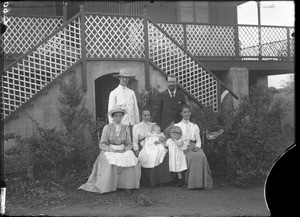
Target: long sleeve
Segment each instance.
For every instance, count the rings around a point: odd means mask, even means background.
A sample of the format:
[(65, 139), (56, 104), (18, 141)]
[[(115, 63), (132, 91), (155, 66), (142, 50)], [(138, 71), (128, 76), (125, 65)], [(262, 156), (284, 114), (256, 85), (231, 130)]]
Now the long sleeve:
[(124, 125), (125, 126), (126, 134), (126, 138), (124, 146), (125, 144), (125, 150), (128, 150), (132, 149), (133, 146), (132, 146), (131, 142), (130, 131), (128, 126)]
[(202, 142), (201, 144), (200, 130), (198, 126), (194, 124), (194, 126), (195, 130), (194, 130), (196, 142), (195, 146), (199, 147), (200, 149), (201, 147)]
[(109, 136), (108, 137), (109, 133), (109, 129), (107, 124), (103, 129), (101, 137), (99, 144), (99, 148), (102, 150), (108, 151), (109, 149), (109, 138), (108, 140)]
[(136, 151), (139, 149), (138, 144), (138, 135), (139, 137), (140, 130), (137, 125), (134, 125), (133, 128), (133, 150)]
[[(108, 104), (108, 113), (115, 105), (116, 100), (115, 99), (115, 94), (113, 90), (112, 92), (110, 92)], [(108, 116), (108, 120), (110, 124), (111, 123), (113, 122), (113, 118), (110, 116)]]
[(132, 125), (140, 123), (139, 116), (139, 112), (138, 105), (135, 93), (133, 94), (134, 108), (135, 122), (136, 123), (132, 123)]

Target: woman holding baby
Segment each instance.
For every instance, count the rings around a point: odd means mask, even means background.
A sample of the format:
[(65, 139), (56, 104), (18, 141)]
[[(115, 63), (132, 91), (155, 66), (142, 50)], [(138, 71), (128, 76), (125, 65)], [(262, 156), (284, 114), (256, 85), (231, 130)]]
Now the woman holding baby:
[(157, 185), (166, 183), (170, 182), (174, 179), (173, 175), (169, 171), (169, 157), (167, 151), (165, 147), (165, 143), (166, 139), (162, 132), (160, 132), (160, 127), (154, 123), (149, 121), (151, 117), (149, 110), (142, 110), (142, 121), (138, 124), (133, 127), (133, 149), (141, 162), (142, 167), (141, 184), (143, 186), (147, 186), (152, 187)]

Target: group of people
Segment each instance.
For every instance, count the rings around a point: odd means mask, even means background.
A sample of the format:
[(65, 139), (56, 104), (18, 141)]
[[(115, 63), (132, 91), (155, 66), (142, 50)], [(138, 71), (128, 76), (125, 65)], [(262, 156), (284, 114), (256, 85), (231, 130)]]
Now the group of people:
[(151, 122), (151, 115), (149, 110), (145, 109), (141, 113), (142, 121), (140, 121), (139, 111), (136, 97), (134, 91), (127, 87), (130, 78), (136, 77), (130, 73), (130, 69), (121, 69), (119, 75), (115, 75), (121, 80), (119, 86), (110, 93), (108, 105), (108, 113), (109, 123), (103, 129), (101, 138), (99, 142), (100, 152), (95, 162), (91, 173), (87, 182), (78, 188), (91, 192), (104, 193), (124, 189), (128, 194), (133, 189), (137, 189), (141, 186), (148, 186), (152, 187), (160, 184), (173, 184), (180, 188), (186, 184), (188, 189), (201, 188), (212, 188), (213, 181), (207, 159), (201, 147), (200, 131), (198, 126), (190, 121), (191, 113), (191, 109), (187, 104), (183, 92), (177, 89), (177, 77), (171, 74), (167, 78), (168, 89), (160, 93), (158, 109), (157, 115), (153, 118), (154, 122)]

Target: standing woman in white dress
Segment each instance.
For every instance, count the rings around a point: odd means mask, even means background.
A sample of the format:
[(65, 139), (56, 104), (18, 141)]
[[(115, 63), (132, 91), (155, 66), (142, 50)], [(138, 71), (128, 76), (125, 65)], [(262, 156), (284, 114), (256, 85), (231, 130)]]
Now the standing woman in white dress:
[(201, 147), (200, 131), (198, 126), (190, 121), (191, 113), (191, 108), (187, 105), (182, 105), (180, 113), (182, 117), (182, 121), (173, 126), (179, 126), (182, 130), (182, 137), (186, 140), (188, 144), (186, 154), (187, 164), (188, 168), (185, 175), (185, 180), (187, 184), (188, 189), (199, 188), (212, 188), (213, 184), (213, 180), (211, 174), (211, 172), (206, 156)]
[(80, 189), (92, 192), (101, 193), (116, 191), (117, 188), (124, 189), (126, 193), (131, 193), (130, 189), (137, 189), (140, 187), (141, 167), (137, 157), (133, 154), (130, 133), (128, 126), (121, 123), (123, 117), (126, 111), (120, 106), (114, 106), (108, 114), (113, 118), (113, 122), (105, 126), (102, 133), (100, 143), (99, 141), (100, 153), (95, 162), (90, 176), (87, 182), (78, 188)]

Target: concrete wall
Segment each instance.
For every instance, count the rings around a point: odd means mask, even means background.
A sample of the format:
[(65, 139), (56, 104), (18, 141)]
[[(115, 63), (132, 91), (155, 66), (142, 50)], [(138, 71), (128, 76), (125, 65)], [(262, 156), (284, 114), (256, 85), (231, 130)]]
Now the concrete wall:
[[(71, 75), (75, 74), (81, 85), (81, 68), (77, 67), (75, 70), (67, 73), (62, 77), (57, 80), (55, 80), (53, 84), (40, 92), (32, 101), (23, 105), (22, 109), (17, 112), (4, 121), (4, 134), (9, 133), (14, 133), (24, 138), (29, 137), (36, 131), (36, 124), (33, 122), (36, 121), (41, 127), (48, 128), (52, 128), (63, 129), (63, 126), (61, 122), (59, 117), (58, 106), (58, 98), (61, 94), (59, 87), (59, 81), (67, 81)], [(15, 140), (10, 140), (5, 142), (4, 147), (6, 149), (10, 147), (14, 144)]]
[[(81, 64), (73, 70), (75, 71), (68, 72), (53, 83), (48, 87), (40, 92), (31, 102), (24, 104), (21, 110), (5, 120), (4, 127), (4, 134), (9, 133), (14, 133), (23, 137), (30, 137), (36, 130), (36, 125), (31, 119), (31, 118), (45, 128), (52, 128), (63, 129), (63, 125), (59, 118), (58, 105), (58, 98), (61, 94), (59, 87), (59, 81), (68, 81), (71, 75), (75, 74), (81, 87), (81, 80), (82, 82), (81, 73)], [(143, 61), (87, 61), (87, 89), (85, 97), (86, 101), (86, 106), (95, 119), (96, 115), (95, 106), (95, 80), (100, 77), (110, 73), (117, 72), (122, 68), (132, 68), (132, 72), (136, 75), (137, 84), (139, 93), (145, 88), (145, 69)], [(167, 87), (166, 79), (160, 72), (150, 67), (150, 83), (154, 86), (159, 85), (160, 87), (159, 91), (164, 91)], [(5, 141), (5, 150), (15, 144), (14, 140)]]

